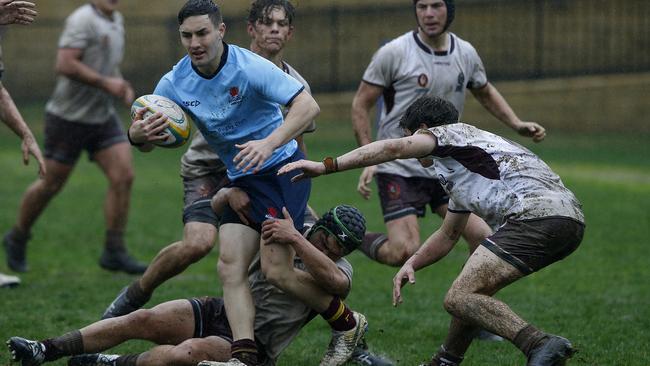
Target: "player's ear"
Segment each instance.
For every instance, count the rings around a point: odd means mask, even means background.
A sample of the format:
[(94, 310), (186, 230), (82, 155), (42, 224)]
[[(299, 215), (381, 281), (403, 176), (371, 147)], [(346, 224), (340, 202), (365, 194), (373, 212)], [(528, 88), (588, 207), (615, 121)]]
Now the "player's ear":
[(254, 38), (254, 30), (255, 32), (254, 25), (250, 22), (248, 22), (247, 25), (247, 31), (248, 35), (252, 38)]
[(293, 25), (289, 25), (289, 30), (287, 36), (287, 41), (291, 39), (293, 34), (294, 28), (294, 26)]

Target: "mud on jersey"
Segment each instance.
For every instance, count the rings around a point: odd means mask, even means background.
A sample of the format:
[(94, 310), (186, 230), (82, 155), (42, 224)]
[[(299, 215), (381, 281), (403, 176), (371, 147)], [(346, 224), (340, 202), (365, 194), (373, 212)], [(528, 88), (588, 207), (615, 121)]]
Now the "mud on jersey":
[(450, 197), (448, 210), (458, 212), (472, 212), (481, 217), (495, 230), (508, 218), (517, 219), (530, 219), (553, 216), (568, 217), (584, 223), (584, 217), (580, 204), (572, 192), (564, 186), (559, 176), (552, 171), (542, 160), (529, 150), (507, 139), (463, 123), (457, 123), (418, 131), (417, 133), (429, 133), (434, 135), (438, 143), (432, 154), (435, 172), (441, 184)]

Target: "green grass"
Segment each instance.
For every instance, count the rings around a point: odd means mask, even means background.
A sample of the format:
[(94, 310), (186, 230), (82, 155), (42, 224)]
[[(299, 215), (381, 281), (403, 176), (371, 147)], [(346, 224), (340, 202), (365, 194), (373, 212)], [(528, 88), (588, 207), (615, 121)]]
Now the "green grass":
[[(545, 330), (565, 335), (581, 350), (571, 363), (577, 365), (646, 365), (649, 358), (650, 296), (647, 244), (650, 233), (650, 177), (648, 136), (628, 135), (568, 135), (550, 134), (545, 142), (536, 145), (506, 133), (510, 137), (534, 150), (554, 168), (583, 203), (587, 219), (586, 236), (580, 248), (570, 257), (503, 290), (497, 297), (505, 301), (522, 316)], [(0, 290), (0, 339), (15, 335), (39, 339), (78, 328), (97, 319), (114, 296), (133, 277), (103, 271), (97, 265), (103, 239), (102, 205), (106, 182), (97, 168), (83, 157), (64, 190), (56, 197), (35, 226), (28, 254), (31, 271), (21, 276), (23, 284), (14, 290)], [(396, 269), (377, 265), (358, 253), (349, 256), (356, 269), (353, 290), (348, 302), (367, 315), (370, 323), (368, 338), (371, 348), (390, 357), (401, 365), (413, 365), (428, 358), (444, 340), (449, 317), (441, 305), (445, 291), (461, 268), (466, 256), (466, 246), (461, 244), (439, 263), (417, 273), (418, 283), (405, 289), (405, 303), (396, 309), (391, 306), (391, 281)], [(149, 154), (134, 152), (136, 173), (127, 237), (132, 252), (139, 258), (150, 259), (165, 245), (181, 238), (182, 189), (179, 174), (179, 159), (184, 150), (158, 150)], [(23, 191), (36, 175), (35, 166), (24, 167), (21, 163), (18, 140), (5, 128), (0, 130), (0, 164), (5, 176), (0, 187), (0, 231), (8, 229), (15, 221), (16, 209)], [(315, 179), (310, 203), (320, 212), (338, 203), (358, 205), (368, 216), (370, 230), (381, 230), (383, 225), (376, 197), (364, 202), (355, 191), (359, 170)], [(159, 288), (150, 304), (177, 298), (221, 293), (215, 269), (217, 256), (215, 252)], [(314, 319), (280, 358), (280, 365), (316, 365), (329, 340), (329, 330), (321, 319)], [(348, 122), (319, 121), (319, 133), (307, 139), (311, 157), (316, 159), (341, 153), (355, 146)], [(522, 365), (525, 359), (509, 342), (493, 343), (476, 342), (469, 350), (464, 365)], [(37, 109), (24, 109), (41, 142), (41, 112)], [(143, 342), (131, 342), (117, 348), (115, 352), (140, 352), (148, 346)], [(429, 214), (421, 223), (423, 235), (430, 233), (441, 221)], [(0, 351), (0, 366), (10, 363), (7, 351)], [(0, 271), (7, 271), (2, 254)]]

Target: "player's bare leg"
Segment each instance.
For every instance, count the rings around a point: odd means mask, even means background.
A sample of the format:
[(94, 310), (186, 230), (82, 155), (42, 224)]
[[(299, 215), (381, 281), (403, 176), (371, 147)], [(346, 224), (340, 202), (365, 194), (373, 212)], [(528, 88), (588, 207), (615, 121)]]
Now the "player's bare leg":
[(419, 248), (420, 242), (420, 237), (419, 226), (416, 215), (408, 215), (386, 222), (387, 234), (388, 240), (383, 243), (378, 249), (376, 253), (376, 260), (381, 263), (393, 266), (400, 266)]
[(131, 188), (134, 178), (131, 147), (127, 142), (122, 142), (110, 146), (97, 152), (93, 157), (107, 178), (109, 184), (104, 204), (104, 212), (106, 224), (106, 239), (104, 251), (100, 260), (100, 264), (104, 269), (122, 271), (133, 274), (142, 273), (146, 270), (146, 265), (139, 263), (128, 254), (126, 248), (123, 237), (127, 221), (130, 201)]
[(222, 284), (224, 301), (227, 316), (233, 335), (232, 356), (244, 362), (257, 363), (257, 353), (248, 352), (256, 347), (254, 340), (254, 323), (255, 311), (247, 275), (248, 268), (259, 248), (260, 234), (250, 227), (240, 224), (227, 223), (220, 226), (219, 234), (219, 252), (218, 272)]
[(30, 235), (31, 229), (37, 219), (55, 195), (62, 189), (73, 169), (75, 165), (64, 164), (52, 159), (46, 159), (46, 173), (44, 177), (33, 182), (27, 189), (24, 194), (20, 205), (16, 225), (3, 237), (3, 242), (7, 257), (8, 266), (13, 270), (17, 272), (24, 272), (28, 270), (26, 259), (26, 248)]

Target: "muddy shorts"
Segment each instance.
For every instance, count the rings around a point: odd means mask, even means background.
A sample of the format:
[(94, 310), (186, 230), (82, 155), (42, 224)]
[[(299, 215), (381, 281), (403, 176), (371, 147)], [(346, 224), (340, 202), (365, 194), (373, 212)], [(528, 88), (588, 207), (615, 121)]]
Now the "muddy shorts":
[(417, 177), (404, 177), (392, 174), (378, 173), (376, 179), (384, 220), (386, 222), (406, 216), (415, 214), (419, 217), (425, 216), (426, 205), (430, 206), (433, 213), (440, 206), (448, 203), (449, 198), (437, 179)]
[(530, 220), (513, 220), (509, 219), (491, 236), (484, 240), (481, 244), (498, 256), (518, 269), (525, 274), (530, 274), (564, 258), (576, 250), (583, 238), (585, 225), (573, 219), (566, 217), (546, 217)]
[(211, 224), (218, 228), (219, 222), (219, 216), (211, 209), (211, 200), (218, 190), (229, 184), (229, 180), (224, 170), (222, 174), (213, 174), (195, 178), (183, 178), (184, 194), (183, 223), (194, 222), (198, 222)]

